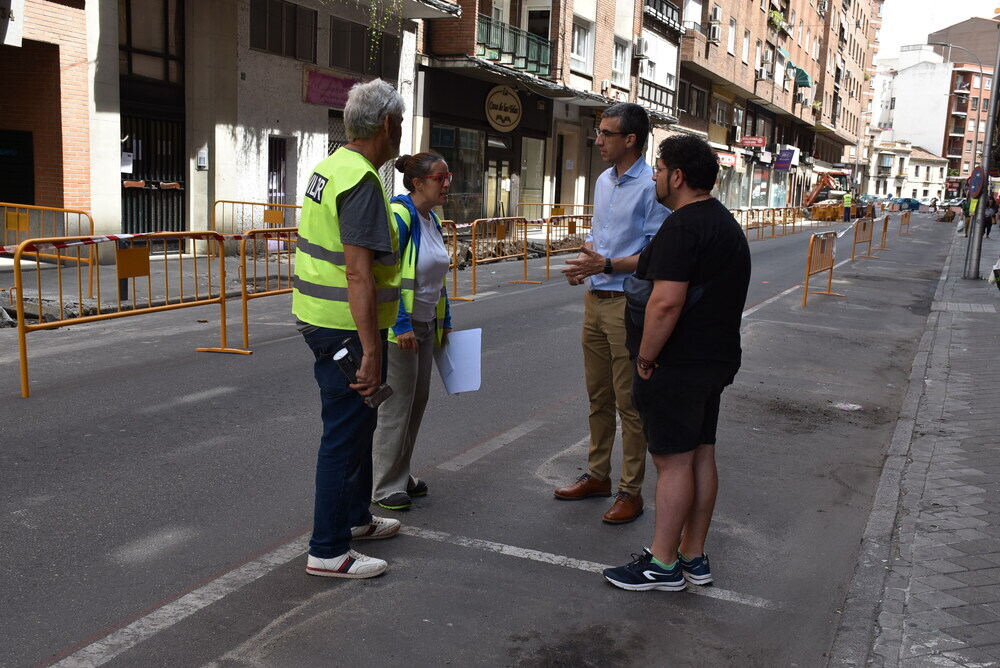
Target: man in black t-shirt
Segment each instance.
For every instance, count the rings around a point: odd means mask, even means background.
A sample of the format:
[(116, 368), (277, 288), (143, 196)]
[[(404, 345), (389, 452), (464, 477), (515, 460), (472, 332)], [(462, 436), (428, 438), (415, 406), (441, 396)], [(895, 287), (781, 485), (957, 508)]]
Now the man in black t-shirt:
[(713, 513), (718, 485), (715, 458), (716, 433), (722, 389), (732, 383), (741, 361), (740, 328), (751, 272), (749, 247), (740, 226), (725, 207), (710, 195), (719, 170), (716, 154), (704, 140), (690, 135), (676, 135), (661, 141), (654, 179), (659, 201), (673, 211), (638, 259), (636, 277), (654, 282), (642, 321), (629, 320), (628, 346), (636, 365), (631, 396), (642, 418), (647, 447), (657, 468), (656, 513), (653, 544), (631, 563), (603, 571), (607, 580), (620, 588), (639, 591), (654, 589), (673, 591), (684, 589), (688, 581), (702, 586), (713, 582), (704, 545)]

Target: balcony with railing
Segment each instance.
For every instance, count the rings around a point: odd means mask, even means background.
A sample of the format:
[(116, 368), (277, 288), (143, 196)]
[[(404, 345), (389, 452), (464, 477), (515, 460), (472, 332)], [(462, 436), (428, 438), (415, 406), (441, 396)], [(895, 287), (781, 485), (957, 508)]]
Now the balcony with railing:
[(544, 77), (550, 77), (551, 67), (552, 42), (548, 40), (501, 21), (496, 20), (488, 16), (478, 14), (476, 52), (477, 56), (500, 64)]
[(675, 92), (665, 87), (644, 79), (639, 78), (638, 87), (638, 97), (640, 101), (645, 103), (654, 109), (671, 115), (675, 115)]
[(644, 0), (643, 14), (658, 21), (675, 32), (683, 34), (685, 29), (681, 22), (681, 15), (680, 8), (674, 3), (667, 0)]
[(955, 125), (949, 128), (949, 136), (965, 136), (966, 128), (964, 124), (959, 125)]
[(891, 174), (892, 169), (891, 166), (879, 166), (877, 170), (876, 177), (887, 178), (892, 175)]

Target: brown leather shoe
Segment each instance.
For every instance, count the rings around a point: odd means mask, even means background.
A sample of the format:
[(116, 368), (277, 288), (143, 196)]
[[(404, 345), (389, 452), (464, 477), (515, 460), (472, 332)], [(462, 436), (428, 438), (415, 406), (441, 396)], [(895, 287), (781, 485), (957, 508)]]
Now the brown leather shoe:
[(633, 494), (619, 490), (616, 495), (615, 501), (609, 510), (604, 514), (603, 519), (604, 523), (619, 524), (630, 523), (643, 513), (643, 500), (640, 494)]
[(600, 481), (588, 474), (583, 474), (573, 483), (567, 486), (557, 488), (554, 492), (554, 497), (565, 500), (578, 500), (594, 496), (607, 497), (611, 496), (611, 484), (610, 479)]

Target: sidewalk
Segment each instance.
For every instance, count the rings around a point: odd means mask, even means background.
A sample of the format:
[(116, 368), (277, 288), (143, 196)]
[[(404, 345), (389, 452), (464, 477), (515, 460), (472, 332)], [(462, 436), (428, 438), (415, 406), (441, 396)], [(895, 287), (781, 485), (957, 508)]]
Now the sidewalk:
[[(1000, 420), (997, 416), (1000, 393), (1000, 294), (990, 282), (961, 279), (967, 239), (956, 233), (914, 364), (909, 388), (884, 467), (857, 568), (831, 658), (831, 665), (918, 666), (1000, 666)], [(998, 240), (984, 239), (980, 273), (988, 275), (1000, 249)]]

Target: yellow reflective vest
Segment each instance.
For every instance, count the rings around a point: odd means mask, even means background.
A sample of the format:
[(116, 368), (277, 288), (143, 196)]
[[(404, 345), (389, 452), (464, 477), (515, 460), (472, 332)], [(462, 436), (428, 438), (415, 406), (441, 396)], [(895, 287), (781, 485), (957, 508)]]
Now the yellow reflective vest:
[[(401, 254), (401, 296), (397, 320), (389, 332), (389, 341), (396, 342), (399, 335), (413, 330), (409, 319), (412, 313), (416, 286), (416, 268), (420, 242), (420, 225), (417, 212), (409, 195), (401, 195), (393, 198), (390, 204), (393, 213), (398, 223), (400, 237), (407, 240)], [(442, 345), (444, 328), (451, 329), (450, 309), (447, 297), (447, 276), (443, 281), (439, 299), (435, 307), (436, 333), (435, 341), (438, 346)], [(431, 218), (440, 230), (441, 224), (436, 214), (431, 210)]]
[[(348, 301), (346, 262), (339, 226), (338, 201), (341, 195), (357, 186), (363, 178), (374, 178), (381, 184), (377, 172), (368, 160), (358, 152), (342, 147), (317, 165), (309, 181), (303, 202), (296, 249), (292, 307), (293, 313), (301, 321), (324, 328), (357, 330)], [(372, 267), (376, 290), (378, 328), (385, 329), (396, 323), (400, 294), (399, 240), (396, 226), (392, 221), (388, 201), (383, 190), (387, 223), (392, 241), (392, 252), (376, 257)]]

